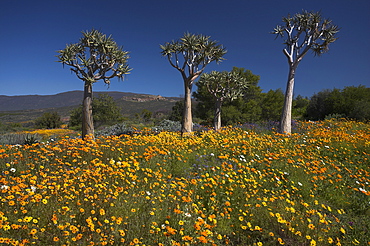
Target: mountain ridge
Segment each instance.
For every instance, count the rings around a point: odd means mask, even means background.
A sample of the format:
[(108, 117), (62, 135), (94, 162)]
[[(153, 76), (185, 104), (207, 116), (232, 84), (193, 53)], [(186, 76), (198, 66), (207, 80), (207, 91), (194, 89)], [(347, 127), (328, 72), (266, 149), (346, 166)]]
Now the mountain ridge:
[[(58, 93), (53, 95), (20, 95), (12, 96), (0, 95), (0, 111), (7, 111), (34, 110), (48, 108), (59, 108), (72, 106), (76, 106), (81, 104), (83, 99), (83, 91), (77, 90), (73, 90), (75, 91), (70, 91)], [(103, 94), (108, 94), (116, 100), (132, 101), (136, 101), (141, 102), (155, 100), (164, 100), (173, 101), (179, 100), (179, 98), (173, 97), (164, 97), (157, 95), (144, 94), (128, 92), (110, 91), (97, 91), (93, 93), (96, 95)]]

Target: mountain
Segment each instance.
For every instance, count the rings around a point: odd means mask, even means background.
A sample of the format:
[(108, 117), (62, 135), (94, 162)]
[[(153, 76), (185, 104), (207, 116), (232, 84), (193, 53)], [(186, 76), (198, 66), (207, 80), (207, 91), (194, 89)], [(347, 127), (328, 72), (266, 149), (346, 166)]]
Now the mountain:
[[(8, 96), (0, 95), (0, 111), (6, 111), (29, 110), (33, 109), (54, 108), (64, 107), (78, 105), (82, 104), (83, 95), (83, 91), (68, 91), (70, 92), (65, 92), (54, 95), (32, 95), (12, 96)], [(129, 100), (132, 99), (143, 100), (157, 97), (162, 98), (161, 96), (156, 96), (143, 94), (139, 94), (127, 92), (120, 92), (114, 91), (110, 92), (94, 92), (95, 96), (99, 94), (105, 93), (111, 96), (116, 100), (124, 98)], [(163, 98), (166, 99), (171, 100), (171, 98)]]
[[(13, 96), (8, 96), (0, 95), (0, 122), (8, 123), (13, 122), (28, 122), (32, 121), (46, 112), (56, 111), (63, 118), (68, 118), (71, 110), (81, 105), (83, 97), (83, 91), (70, 91), (52, 95), (35, 95)], [(127, 92), (105, 91), (103, 92), (94, 92), (94, 96), (101, 94), (107, 94), (114, 98), (117, 104), (121, 109), (123, 116), (132, 118), (137, 113), (141, 113), (144, 108), (154, 113), (169, 113), (176, 101), (181, 100), (179, 97), (164, 97), (157, 95), (142, 94)]]

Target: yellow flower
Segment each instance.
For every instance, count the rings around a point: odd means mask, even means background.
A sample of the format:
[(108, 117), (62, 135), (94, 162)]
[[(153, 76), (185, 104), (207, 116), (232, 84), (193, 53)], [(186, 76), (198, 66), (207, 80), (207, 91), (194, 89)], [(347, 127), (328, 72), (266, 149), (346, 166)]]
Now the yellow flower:
[(316, 242), (313, 238), (310, 243), (310, 246), (316, 246)]
[(346, 233), (345, 229), (341, 227), (340, 230), (344, 235)]
[(117, 230), (120, 232), (120, 236), (124, 237), (126, 235), (124, 231), (125, 230)]
[(285, 244), (284, 241), (280, 238), (278, 238), (278, 240), (279, 244), (284, 245)]

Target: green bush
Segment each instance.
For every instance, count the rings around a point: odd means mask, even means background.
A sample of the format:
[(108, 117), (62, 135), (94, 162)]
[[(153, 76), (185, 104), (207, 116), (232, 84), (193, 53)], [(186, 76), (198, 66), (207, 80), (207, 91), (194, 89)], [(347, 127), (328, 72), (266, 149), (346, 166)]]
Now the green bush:
[(41, 128), (52, 129), (56, 128), (60, 128), (62, 124), (61, 118), (57, 112), (46, 112), (40, 117), (35, 120), (35, 123), (36, 127)]

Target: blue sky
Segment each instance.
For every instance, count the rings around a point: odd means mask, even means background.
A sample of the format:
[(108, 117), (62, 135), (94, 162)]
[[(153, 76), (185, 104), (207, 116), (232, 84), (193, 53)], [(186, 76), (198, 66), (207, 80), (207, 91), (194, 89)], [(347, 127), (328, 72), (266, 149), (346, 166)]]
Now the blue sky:
[(129, 64), (133, 69), (123, 82), (113, 79), (109, 90), (102, 81), (94, 84), (93, 91), (117, 91), (143, 93), (166, 96), (178, 96), (184, 94), (183, 84), (181, 76), (160, 53), (159, 45), (181, 37), (186, 32), (207, 35), (226, 47), (228, 52), (225, 56), (226, 60), (219, 65), (211, 64), (206, 68), (206, 73), (213, 70), (230, 71), (233, 66), (246, 68), (261, 77), (259, 84), (264, 91), (280, 88), (285, 91), (288, 69), (286, 57), (282, 53), (283, 41), (270, 33), (277, 24), (281, 24), (281, 18), (289, 13), (294, 14), (303, 10), (321, 11), (323, 16), (330, 19), (341, 28), (338, 40), (330, 46), (329, 52), (320, 57), (315, 57), (311, 54), (306, 55), (297, 70), (295, 86), (295, 95), (311, 96), (324, 89), (340, 88), (353, 85), (363, 85), (370, 86), (370, 0), (312, 0), (308, 1), (294, 0), (186, 0), (137, 0), (133, 1), (115, 0), (0, 0), (0, 95), (48, 95), (74, 90), (83, 90), (83, 83), (66, 67), (56, 61), (57, 50), (65, 49), (66, 44), (78, 42), (82, 32), (94, 28), (106, 34), (111, 35), (116, 42), (130, 52)]

